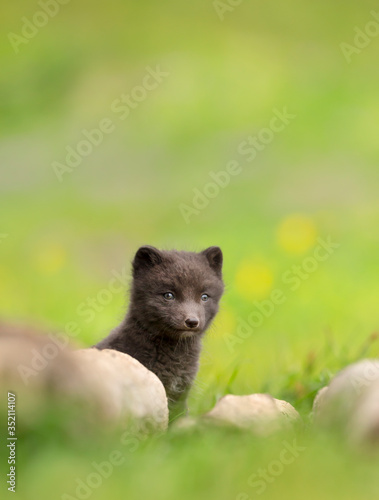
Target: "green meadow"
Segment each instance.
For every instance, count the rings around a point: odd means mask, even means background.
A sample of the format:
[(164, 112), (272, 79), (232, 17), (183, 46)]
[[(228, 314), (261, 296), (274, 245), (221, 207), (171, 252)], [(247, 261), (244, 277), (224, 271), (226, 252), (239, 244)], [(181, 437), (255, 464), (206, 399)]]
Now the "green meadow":
[[(111, 0), (107, 3), (84, 2), (50, 3), (50, 14), (40, 6), (49, 3), (21, 1), (1, 7), (2, 33), (0, 44), (0, 317), (5, 321), (32, 325), (44, 331), (63, 332), (72, 321), (79, 329), (72, 343), (82, 347), (93, 345), (121, 321), (127, 309), (130, 262), (140, 244), (197, 251), (216, 244), (223, 249), (226, 290), (219, 315), (206, 336), (198, 379), (188, 402), (192, 417), (206, 413), (225, 394), (269, 393), (294, 405), (306, 423), (287, 464), (281, 460), (283, 449), (294, 444), (292, 435), (260, 439), (247, 433), (220, 429), (170, 430), (166, 434), (124, 446), (117, 432), (66, 433), (72, 413), (46, 408), (46, 417), (23, 435), (18, 447), (18, 495), (22, 499), (87, 498), (249, 500), (258, 497), (271, 499), (373, 499), (379, 496), (378, 458), (349, 449), (342, 436), (315, 431), (310, 417), (314, 395), (337, 371), (355, 360), (379, 356), (378, 281), (379, 270), (378, 149), (379, 101), (377, 59), (379, 47), (379, 5), (368, 0), (338, 4), (327, 2), (216, 2), (195, 0), (191, 3)], [(88, 489), (87, 477), (116, 450), (120, 450), (119, 462), (99, 484)], [(6, 467), (4, 445), (0, 453), (1, 497), (8, 494), (3, 480)], [(109, 281), (118, 275), (121, 291), (109, 293)]]

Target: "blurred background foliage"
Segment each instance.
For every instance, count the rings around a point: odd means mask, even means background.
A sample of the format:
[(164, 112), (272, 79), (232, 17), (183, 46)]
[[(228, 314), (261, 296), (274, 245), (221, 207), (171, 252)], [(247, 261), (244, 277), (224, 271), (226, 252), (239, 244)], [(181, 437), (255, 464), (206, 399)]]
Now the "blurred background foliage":
[[(77, 308), (106, 288), (114, 270), (121, 272), (141, 244), (198, 251), (210, 245), (220, 245), (224, 252), (227, 290), (218, 319), (206, 339), (198, 385), (191, 396), (190, 407), (193, 415), (207, 410), (224, 393), (270, 392), (277, 397), (285, 397), (308, 413), (314, 393), (334, 371), (358, 357), (379, 355), (375, 334), (378, 328), (378, 134), (379, 106), (377, 57), (379, 40), (375, 37), (347, 63), (339, 44), (353, 44), (356, 25), (363, 29), (379, 5), (372, 1), (334, 3), (291, 0), (281, 4), (269, 1), (242, 2), (220, 20), (212, 1), (195, 0), (189, 3), (111, 0), (107, 2), (70, 1), (15, 54), (8, 37), (10, 32), (21, 35), (24, 15), (29, 21), (40, 8), (37, 2), (22, 0), (1, 6), (0, 139), (0, 233), (4, 235), (0, 244), (0, 315), (4, 319), (36, 324), (53, 331), (64, 331), (66, 323), (76, 321), (81, 330), (77, 343), (88, 347), (107, 334), (122, 319), (128, 302), (123, 293), (116, 294), (87, 322)], [(103, 118), (111, 118), (116, 128), (60, 183), (52, 167), (53, 162), (65, 163), (66, 147), (75, 147), (83, 138), (82, 129), (96, 129)], [(254, 301), (266, 300), (274, 288), (283, 288), (287, 300), (231, 353), (226, 340), (254, 309)], [(203, 192), (212, 172), (223, 171), (230, 160), (238, 160), (243, 170), (187, 224), (181, 213), (180, 204), (192, 205), (195, 188)], [(341, 246), (292, 293), (281, 284), (283, 274), (312, 254), (319, 238), (329, 237)], [(297, 116), (250, 162), (238, 153), (239, 143), (267, 126), (276, 108)], [(123, 121), (111, 110), (112, 102), (141, 83), (149, 66), (170, 73)]]

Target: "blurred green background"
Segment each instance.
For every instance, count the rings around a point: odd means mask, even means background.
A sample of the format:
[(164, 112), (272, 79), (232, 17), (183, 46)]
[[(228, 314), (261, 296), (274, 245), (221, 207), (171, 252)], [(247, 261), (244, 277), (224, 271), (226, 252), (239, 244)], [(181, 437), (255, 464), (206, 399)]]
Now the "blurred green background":
[[(377, 63), (379, 40), (374, 35), (346, 61), (340, 43), (354, 44), (355, 28), (376, 20), (369, 11), (379, 9), (377, 2), (267, 2), (215, 3), (196, 0), (189, 3), (140, 1), (68, 2), (31, 37), (13, 48), (8, 34), (22, 35), (22, 29), (42, 8), (37, 2), (24, 0), (1, 6), (2, 32), (0, 47), (0, 169), (0, 314), (3, 319), (37, 325), (51, 331), (63, 331), (68, 322), (77, 322), (81, 332), (75, 342), (85, 347), (94, 344), (122, 319), (128, 302), (122, 291), (99, 305), (98, 296), (115, 273), (127, 269), (136, 249), (143, 244), (198, 251), (210, 245), (219, 245), (224, 251), (226, 291), (219, 317), (206, 338), (198, 382), (191, 395), (190, 410), (194, 416), (208, 410), (224, 393), (245, 394), (262, 391), (290, 401), (307, 417), (316, 390), (338, 369), (357, 358), (378, 355), (378, 249), (379, 245), (378, 174), (379, 75)], [(219, 434), (211, 437), (173, 438), (139, 451), (128, 466), (91, 495), (95, 498), (124, 495), (129, 498), (235, 498), (243, 490), (247, 464), (259, 464), (267, 450), (261, 444)], [(293, 498), (336, 498), (328, 481), (319, 482), (319, 456), (323, 447), (317, 442), (310, 457), (279, 479)], [(32, 492), (48, 466), (60, 492), (78, 466), (69, 465), (73, 452), (47, 448), (25, 473)], [(342, 454), (333, 448), (328, 451), (328, 470), (335, 465), (346, 489), (341, 498), (374, 498), (375, 474), (359, 469), (353, 457), (344, 475)], [(107, 117), (115, 128), (74, 168), (58, 179), (53, 168), (54, 162), (65, 163), (68, 147), (76, 149), (84, 130), (93, 130)], [(242, 170), (186, 223), (180, 207), (192, 205), (196, 190), (204, 192), (213, 172), (224, 171), (231, 160), (237, 160)], [(320, 238), (340, 244), (330, 258), (318, 264), (295, 292), (283, 283), (283, 275), (312, 255)], [(296, 117), (259, 150), (252, 162), (238, 150), (241, 143), (268, 126), (276, 110), (286, 110)], [(244, 320), (279, 287), (287, 299), (245, 339), (230, 348), (230, 340)], [(125, 120), (112, 107), (122, 94), (135, 95), (150, 68), (158, 67), (168, 75), (133, 106)], [(96, 298), (98, 309), (89, 322), (78, 310), (90, 298)], [(282, 493), (278, 480), (271, 488), (271, 499)], [(355, 490), (365, 477), (366, 494)], [(225, 451), (215, 456), (215, 450), (225, 441)], [(300, 474), (302, 487), (292, 489)], [(153, 477), (149, 485), (141, 471)], [(308, 492), (306, 478), (315, 482)], [(80, 467), (87, 468), (88, 456)]]

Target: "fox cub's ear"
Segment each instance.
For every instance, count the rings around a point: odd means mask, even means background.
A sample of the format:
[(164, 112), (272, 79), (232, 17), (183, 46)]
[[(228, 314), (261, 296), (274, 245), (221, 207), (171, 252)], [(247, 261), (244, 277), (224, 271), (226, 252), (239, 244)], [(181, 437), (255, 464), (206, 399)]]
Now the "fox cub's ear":
[(154, 247), (150, 246), (144, 246), (139, 248), (134, 258), (133, 263), (133, 268), (135, 271), (141, 268), (148, 268), (161, 263), (163, 259), (160, 251)]
[(220, 276), (221, 276), (223, 260), (223, 256), (222, 252), (220, 248), (216, 246), (213, 246), (208, 248), (200, 253), (206, 257), (211, 268)]

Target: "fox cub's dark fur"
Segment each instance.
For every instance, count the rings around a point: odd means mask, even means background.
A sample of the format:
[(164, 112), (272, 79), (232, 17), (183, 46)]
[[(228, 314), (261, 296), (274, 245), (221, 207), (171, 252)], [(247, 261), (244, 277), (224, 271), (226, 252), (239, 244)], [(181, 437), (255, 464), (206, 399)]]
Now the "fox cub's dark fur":
[(129, 310), (123, 322), (111, 332), (109, 336), (94, 346), (100, 349), (115, 349), (126, 353), (134, 357), (159, 377), (165, 387), (168, 398), (171, 416), (184, 411), (187, 395), (198, 370), (202, 336), (216, 315), (224, 288), (222, 277), (222, 253), (219, 247), (211, 247), (199, 253), (179, 251), (161, 251), (151, 246), (144, 246), (137, 251), (133, 263), (133, 277)]

